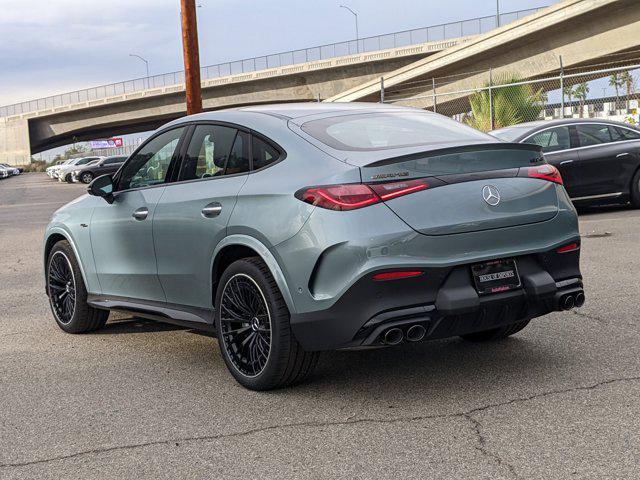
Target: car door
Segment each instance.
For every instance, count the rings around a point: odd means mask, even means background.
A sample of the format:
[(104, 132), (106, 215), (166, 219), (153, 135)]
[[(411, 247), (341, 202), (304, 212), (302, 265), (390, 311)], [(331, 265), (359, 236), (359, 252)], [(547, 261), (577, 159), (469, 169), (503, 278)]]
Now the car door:
[(538, 145), (542, 147), (547, 162), (557, 167), (562, 175), (565, 187), (570, 197), (574, 196), (576, 181), (576, 174), (575, 170), (576, 162), (579, 158), (576, 149), (575, 138), (569, 125), (560, 125), (541, 130), (524, 139), (523, 142)]
[(216, 246), (225, 236), (228, 221), (236, 203), (238, 192), (246, 181), (249, 169), (250, 134), (231, 126), (208, 124), (201, 124), (193, 128), (191, 138), (185, 152), (178, 182), (168, 185), (156, 208), (153, 224), (153, 229), (157, 255), (158, 274), (168, 303), (202, 309), (209, 320), (213, 303), (211, 286), (212, 276), (212, 255)]
[(113, 158), (108, 158), (104, 160), (100, 167), (100, 175), (107, 174), (114, 175), (122, 165), (125, 159), (120, 157), (111, 157)]
[(113, 297), (122, 297), (141, 300), (160, 302), (166, 301), (157, 273), (156, 256), (153, 239), (152, 222), (154, 211), (165, 189), (165, 183), (170, 180), (173, 169), (179, 160), (178, 155), (180, 140), (186, 128), (182, 127), (172, 129), (153, 137), (132, 156), (114, 180), (115, 191), (113, 204), (102, 202), (95, 208), (90, 225), (91, 240), (98, 277), (103, 295)]
[(633, 141), (628, 141), (621, 131), (613, 125), (594, 123), (576, 124), (580, 146), (579, 153), (580, 159), (578, 175), (579, 197), (617, 197), (628, 192), (630, 182), (637, 165), (637, 144)]

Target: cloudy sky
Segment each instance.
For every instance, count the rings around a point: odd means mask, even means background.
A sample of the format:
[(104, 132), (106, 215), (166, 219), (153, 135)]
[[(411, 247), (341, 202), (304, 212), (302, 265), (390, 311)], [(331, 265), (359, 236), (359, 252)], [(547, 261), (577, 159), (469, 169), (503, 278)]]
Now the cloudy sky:
[[(136, 53), (148, 59), (152, 75), (182, 69), (181, 43), (178, 0), (0, 0), (0, 106), (63, 92), (144, 76), (145, 66), (140, 60), (130, 57), (128, 53)], [(204, 65), (351, 39), (354, 35), (353, 17), (338, 4), (345, 3), (359, 13), (360, 36), (367, 36), (487, 15), (495, 14), (496, 0), (197, 0), (201, 58)], [(552, 4), (557, 0), (500, 0), (501, 11), (505, 12)]]

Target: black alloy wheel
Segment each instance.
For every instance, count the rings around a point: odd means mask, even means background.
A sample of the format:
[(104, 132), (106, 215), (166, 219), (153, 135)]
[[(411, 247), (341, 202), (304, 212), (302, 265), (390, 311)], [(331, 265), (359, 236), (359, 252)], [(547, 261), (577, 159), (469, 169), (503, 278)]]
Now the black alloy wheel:
[(253, 377), (261, 373), (268, 361), (271, 348), (271, 320), (268, 307), (264, 295), (254, 280), (244, 273), (238, 273), (229, 279), (223, 289), (220, 306), (221, 338), (231, 361), (241, 374), (249, 377)]
[(247, 257), (235, 261), (226, 268), (217, 282), (215, 301), (216, 308), (215, 323), (221, 355), (231, 375), (245, 388), (260, 391), (273, 389), (301, 383), (312, 373), (318, 361), (319, 352), (306, 352), (296, 339), (291, 329), (289, 309), (273, 276), (264, 261), (258, 257)]
[(72, 267), (69, 259), (63, 251), (57, 251), (50, 257), (48, 272), (48, 283), (49, 295), (53, 312), (57, 320), (62, 324), (69, 324), (73, 318), (76, 306), (76, 282)]
[(96, 330), (105, 325), (109, 315), (107, 310), (96, 309), (87, 303), (88, 296), (81, 269), (73, 249), (66, 240), (61, 240), (54, 245), (49, 253), (46, 268), (46, 287), (51, 309), (58, 326), (67, 333), (83, 333)]

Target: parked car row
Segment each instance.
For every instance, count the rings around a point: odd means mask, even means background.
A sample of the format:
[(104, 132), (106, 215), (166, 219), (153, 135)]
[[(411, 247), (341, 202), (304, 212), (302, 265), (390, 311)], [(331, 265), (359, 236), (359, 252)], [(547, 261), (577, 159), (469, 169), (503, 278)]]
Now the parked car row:
[(115, 173), (125, 161), (127, 156), (118, 155), (106, 157), (98, 156), (93, 156), (71, 159), (49, 167), (45, 171), (50, 178), (70, 183), (77, 182), (88, 184), (95, 178), (102, 175)]
[(19, 167), (10, 166), (10, 165), (4, 163), (0, 163), (0, 179), (2, 179), (7, 178), (11, 176), (18, 175), (23, 172), (23, 169)]

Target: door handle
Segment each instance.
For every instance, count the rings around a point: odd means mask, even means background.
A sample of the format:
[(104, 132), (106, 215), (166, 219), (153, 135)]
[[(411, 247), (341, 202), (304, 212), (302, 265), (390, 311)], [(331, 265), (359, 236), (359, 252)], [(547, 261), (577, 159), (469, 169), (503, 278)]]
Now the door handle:
[(207, 218), (211, 218), (216, 217), (220, 214), (222, 210), (222, 206), (220, 203), (216, 202), (212, 202), (204, 207), (201, 212), (204, 217)]
[(621, 153), (616, 155), (616, 159), (617, 158), (630, 155), (628, 152), (624, 152), (626, 153)]
[(144, 207), (142, 207), (137, 209), (133, 212), (132, 217), (140, 221), (146, 219), (149, 213), (148, 208)]
[(574, 160), (566, 160), (561, 162), (560, 161), (560, 165), (562, 165), (569, 164), (574, 162)]

